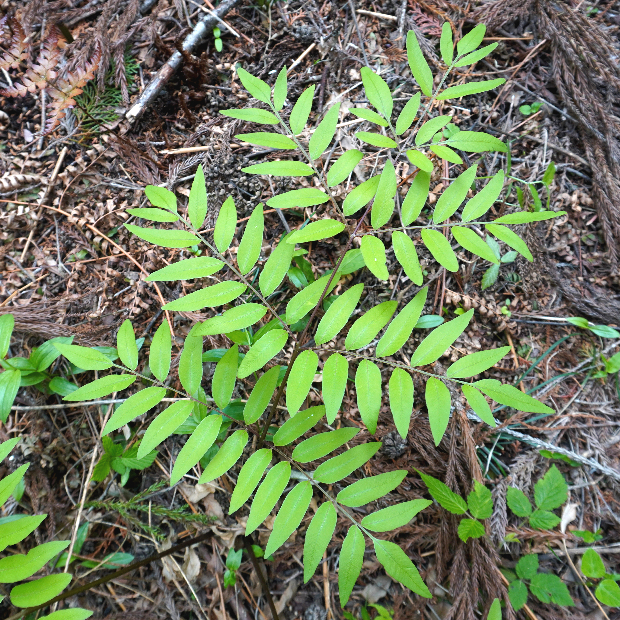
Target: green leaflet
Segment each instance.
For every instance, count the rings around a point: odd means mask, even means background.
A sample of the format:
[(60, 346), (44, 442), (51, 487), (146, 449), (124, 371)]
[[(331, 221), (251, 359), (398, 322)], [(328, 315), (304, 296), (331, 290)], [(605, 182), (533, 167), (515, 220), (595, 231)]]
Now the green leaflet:
[(220, 114), (228, 117), (255, 123), (260, 124), (264, 124), (275, 125), (279, 122), (276, 116), (272, 112), (257, 108), (248, 108), (246, 109), (236, 109), (220, 110)]
[(372, 207), (371, 214), (371, 223), (373, 228), (377, 229), (386, 224), (390, 219), (394, 210), (395, 203), (394, 199), (396, 195), (397, 187), (397, 182), (395, 170), (393, 163), (388, 159), (385, 163), (384, 168), (380, 176), (380, 180)]
[(449, 87), (437, 95), (436, 99), (440, 101), (453, 98), (458, 98), (469, 95), (476, 94), (491, 90), (505, 83), (505, 78), (497, 78), (499, 79), (485, 81), (471, 82), (465, 84)]
[(147, 455), (174, 432), (188, 417), (192, 411), (194, 403), (190, 400), (182, 400), (174, 403), (157, 416), (149, 426), (139, 446), (136, 458), (140, 459)]
[(127, 209), (127, 213), (139, 218), (142, 218), (150, 221), (161, 222), (175, 222), (179, 219), (178, 215), (160, 209), (150, 208), (135, 208), (131, 209)]
[(332, 458), (321, 464), (314, 473), (314, 479), (319, 482), (327, 484), (332, 484), (346, 477), (369, 460), (378, 451), (381, 446), (381, 442), (372, 442), (353, 447), (342, 454)]
[(280, 71), (275, 82), (273, 92), (273, 100), (275, 109), (279, 111), (283, 108), (287, 95), (287, 69), (285, 65)]
[(257, 421), (264, 412), (268, 405), (275, 390), (280, 371), (280, 366), (274, 366), (260, 377), (255, 385), (245, 406), (244, 411), (244, 419), (247, 424), (251, 424)]
[(423, 229), (421, 232), (422, 239), (427, 248), (433, 256), (443, 267), (449, 271), (454, 272), (458, 272), (458, 260), (447, 239), (442, 233), (434, 229)]
[(381, 134), (361, 131), (355, 134), (355, 137), (364, 142), (376, 147), (381, 148), (397, 148), (398, 146), (396, 142), (390, 138)]
[(533, 262), (533, 257), (525, 242), (515, 233), (511, 230), (502, 225), (494, 224), (486, 224), (485, 226), (489, 233), (501, 240), (513, 249), (523, 255), (528, 261)]
[(463, 163), (462, 158), (454, 151), (449, 147), (436, 144), (438, 145), (431, 145), (430, 150), (441, 158), (451, 163), (459, 164), (459, 165)]
[(442, 223), (455, 213), (465, 198), (475, 179), (477, 170), (477, 164), (470, 167), (456, 178), (440, 196), (433, 214), (433, 221), (436, 225)]
[(526, 604), (528, 596), (528, 592), (527, 587), (523, 581), (519, 580), (515, 580), (510, 584), (509, 589), (509, 596), (510, 602), (514, 610), (518, 611)]
[(339, 184), (347, 178), (364, 156), (362, 152), (357, 149), (352, 149), (347, 151), (336, 160), (331, 166), (327, 175), (327, 182), (329, 187), (333, 187)]
[(177, 212), (177, 199), (173, 192), (165, 188), (151, 185), (147, 185), (145, 188), (145, 193), (150, 202), (153, 206), (163, 208), (175, 213)]
[(329, 196), (317, 188), (313, 187), (308, 187), (283, 193), (273, 197), (267, 201), (267, 205), (273, 208), (280, 208), (303, 207), (314, 206), (325, 203), (329, 200)]
[(453, 57), (453, 41), (452, 30), (449, 22), (444, 22), (442, 29), (440, 41), (440, 50), (443, 62), (448, 66), (452, 65)]
[(366, 426), (371, 434), (375, 433), (381, 405), (382, 388), (381, 381), (381, 373), (378, 367), (371, 361), (365, 359), (360, 362), (356, 374), (355, 381), (357, 396), (357, 402), (361, 417)]
[(230, 348), (217, 364), (214, 373), (212, 381), (212, 395), (216, 404), (220, 409), (224, 409), (228, 405), (230, 401), (236, 380), (236, 376), (239, 360), (239, 356), (238, 345), (236, 344)]
[(460, 56), (473, 51), (479, 46), (483, 39), (486, 32), (486, 26), (483, 24), (479, 24), (475, 27), (461, 39), (457, 42), (457, 51)]
[(518, 517), (529, 517), (532, 513), (532, 507), (529, 500), (522, 491), (513, 487), (508, 487), (506, 497), (508, 506)]
[(360, 209), (366, 206), (375, 196), (380, 180), (380, 175), (377, 175), (365, 181), (351, 191), (345, 199), (342, 206), (344, 215), (348, 216), (354, 214)]
[(273, 440), (274, 445), (279, 446), (288, 445), (297, 439), (309, 430), (312, 429), (325, 414), (325, 407), (321, 405), (319, 406), (311, 407), (300, 412), (295, 416), (286, 421), (275, 434)]
[(44, 577), (16, 586), (12, 589), (10, 594), (11, 602), (14, 606), (22, 608), (32, 607), (40, 605), (50, 600), (58, 595), (68, 586), (72, 579), (72, 574), (60, 573)]
[(463, 248), (484, 259), (495, 264), (499, 264), (500, 262), (488, 244), (482, 239), (470, 228), (454, 226), (451, 230), (454, 237)]
[(419, 291), (416, 295), (401, 311), (392, 321), (377, 345), (376, 352), (376, 357), (383, 357), (392, 355), (402, 348), (409, 338), (413, 329), (417, 323), (423, 310), (428, 291), (428, 286)]
[(62, 610), (56, 611), (40, 618), (40, 620), (85, 620), (91, 616), (94, 612), (79, 608), (67, 608)]
[(314, 174), (314, 170), (309, 166), (303, 162), (284, 160), (286, 161), (279, 161), (267, 162), (246, 167), (241, 169), (242, 172), (249, 174), (271, 175), (279, 177), (290, 177), (309, 176)]
[(337, 520), (337, 513), (331, 502), (325, 501), (317, 510), (307, 530), (305, 538), (303, 555), (304, 575), (304, 583), (307, 583), (314, 574), (333, 535)]
[(568, 492), (568, 488), (563, 476), (554, 464), (547, 472), (543, 478), (537, 481), (534, 490), (534, 497), (536, 505), (540, 510), (553, 510), (563, 505), (567, 500)]
[(315, 85), (312, 85), (304, 91), (295, 104), (291, 112), (289, 121), (290, 127), (294, 135), (298, 135), (303, 131), (308, 120), (312, 105), (313, 96), (315, 91)]
[(609, 606), (620, 607), (620, 587), (613, 579), (605, 579), (600, 582), (595, 591), (596, 598), (602, 603)]
[(276, 149), (287, 150), (297, 149), (296, 143), (289, 138), (279, 133), (265, 132), (257, 132), (253, 133), (234, 135), (235, 138), (253, 145)]
[(495, 174), (485, 187), (467, 202), (462, 213), (462, 221), (466, 222), (474, 220), (480, 217), (486, 213), (497, 199), (502, 191), (504, 180), (504, 172), (501, 170)]
[(206, 216), (208, 205), (208, 201), (204, 173), (202, 164), (200, 164), (197, 169), (192, 185), (188, 201), (188, 216), (193, 227), (197, 230), (201, 227)]
[(454, 148), (462, 151), (479, 153), (488, 151), (507, 152), (507, 146), (501, 140), (483, 132), (465, 131), (459, 131), (447, 140), (447, 144)]
[(348, 375), (348, 361), (341, 355), (337, 353), (333, 353), (326, 361), (323, 368), (322, 395), (326, 410), (326, 417), (329, 424), (333, 423), (342, 403)]
[(341, 233), (345, 228), (344, 224), (332, 219), (321, 219), (310, 223), (303, 228), (292, 233), (287, 239), (287, 243), (294, 245), (299, 243), (303, 243), (321, 240), (335, 236)]
[(340, 103), (336, 103), (335, 105), (331, 106), (312, 134), (308, 146), (308, 152), (311, 160), (315, 160), (320, 157), (329, 145), (336, 131), (336, 127), (339, 117)]
[(574, 602), (569, 593), (568, 589), (559, 576), (549, 573), (538, 573), (532, 577), (530, 584), (530, 592), (536, 596), (542, 603), (554, 603), (560, 606), (574, 606)]
[(369, 102), (389, 121), (393, 108), (393, 99), (389, 87), (382, 78), (367, 67), (362, 67), (360, 71), (365, 92)]
[(440, 443), (449, 422), (451, 403), (450, 392), (443, 382), (438, 379), (432, 377), (427, 380), (425, 394), (425, 399), (428, 412), (430, 426), (436, 447)]
[(36, 546), (25, 555), (17, 554), (0, 559), (0, 583), (13, 583), (24, 580), (36, 573), (48, 562), (69, 546), (70, 541), (55, 541)]
[(357, 249), (347, 250), (338, 269), (338, 273), (341, 275), (348, 275), (360, 269), (365, 266), (361, 250)]
[(252, 303), (246, 303), (232, 308), (226, 311), (221, 315), (209, 319), (200, 325), (194, 332), (195, 335), (204, 336), (210, 335), (225, 334), (251, 326), (263, 318), (268, 311), (262, 304)]
[(414, 391), (413, 381), (409, 373), (405, 370), (401, 368), (395, 368), (391, 375), (389, 383), (389, 399), (390, 407), (396, 427), (401, 437), (405, 439), (408, 433), (411, 416), (413, 411)]
[(0, 524), (0, 551), (4, 551), (7, 546), (20, 542), (36, 529), (46, 517), (46, 513), (41, 515), (22, 517), (16, 521)]
[(340, 603), (343, 608), (347, 604), (354, 586), (359, 576), (362, 567), (365, 548), (365, 542), (364, 537), (357, 525), (350, 526), (341, 548), (339, 560), (338, 582)]
[(363, 235), (361, 241), (361, 251), (366, 265), (373, 275), (381, 280), (388, 280), (389, 276), (386, 265), (387, 260), (386, 258), (385, 247), (382, 241), (373, 235)]
[(294, 450), (292, 456), (293, 460), (302, 463), (307, 463), (319, 459), (340, 447), (352, 439), (360, 430), (356, 428), (341, 428), (337, 430), (318, 434), (300, 443)]
[(26, 472), (29, 467), (29, 463), (27, 463), (22, 465), (12, 473), (0, 480), (0, 506), (4, 504), (11, 495), (16, 487), (23, 478)]
[(289, 269), (293, 256), (295, 248), (294, 244), (288, 244), (289, 234), (283, 236), (278, 245), (271, 253), (260, 274), (259, 279), (259, 287), (264, 296), (268, 296), (272, 294), (281, 283)]
[(445, 115), (432, 118), (424, 123), (423, 124), (416, 135), (415, 142), (416, 146), (419, 146), (431, 140), (435, 134), (449, 123), (451, 122), (453, 116)]
[(410, 128), (416, 116), (419, 109), (421, 98), (421, 93), (416, 93), (407, 103), (399, 114), (396, 124), (395, 131), (396, 135), (401, 135)]
[(501, 605), (500, 600), (497, 598), (493, 600), (493, 601), (490, 607), (488, 617), (487, 615), (487, 620), (502, 620), (502, 616)]
[(122, 324), (117, 333), (117, 348), (120, 359), (125, 366), (132, 370), (136, 369), (138, 362), (138, 350), (136, 342), (135, 335), (131, 322), (127, 318)]
[(501, 404), (526, 412), (550, 414), (554, 413), (554, 410), (528, 395), (522, 392), (513, 386), (501, 384), (498, 380), (492, 379), (484, 379), (475, 382), (473, 385), (489, 397)]
[(236, 512), (249, 498), (255, 490), (272, 458), (272, 449), (262, 448), (251, 455), (243, 466), (240, 472), (230, 501), (229, 514)]
[(485, 535), (485, 529), (482, 523), (473, 519), (466, 518), (459, 521), (458, 532), (458, 536), (463, 542), (467, 542), (471, 538), (479, 538)]
[(430, 173), (432, 172), (434, 167), (432, 161), (419, 151), (411, 149), (406, 152), (406, 154), (410, 162), (425, 172)]
[(216, 247), (220, 253), (224, 253), (229, 247), (236, 229), (237, 219), (237, 213), (233, 197), (228, 197), (222, 205), (219, 211), (214, 230), (213, 236)]
[(261, 79), (255, 77), (239, 66), (237, 69), (237, 74), (246, 90), (256, 99), (270, 105), (271, 87)]
[(314, 377), (317, 371), (319, 359), (316, 353), (310, 350), (305, 350), (300, 353), (294, 362), (287, 382), (286, 395), (286, 405), (290, 416), (293, 417), (299, 410), (306, 399), (311, 388)]
[(108, 421), (103, 429), (102, 436), (110, 433), (120, 428), (135, 418), (145, 413), (158, 404), (165, 397), (166, 389), (159, 387), (147, 387), (134, 394), (121, 404)]
[(267, 474), (257, 491), (253, 500), (246, 526), (245, 535), (249, 535), (260, 526), (269, 515), (278, 501), (290, 479), (291, 467), (288, 462), (283, 461), (276, 464)]
[(444, 509), (453, 514), (465, 514), (467, 507), (465, 500), (449, 489), (447, 485), (431, 476), (422, 473), (417, 470), (419, 474), (428, 488), (431, 495)]
[(379, 304), (367, 312), (354, 323), (349, 331), (345, 341), (345, 346), (347, 350), (358, 349), (365, 346), (370, 343), (389, 321), (394, 313), (398, 304), (398, 301), (387, 301)]
[(195, 311), (200, 310), (206, 307), (217, 307), (229, 303), (241, 295), (246, 290), (246, 285), (240, 282), (230, 280), (219, 283), (188, 294), (178, 299), (165, 304), (163, 308), (167, 310), (184, 311)]
[(366, 108), (349, 108), (348, 112), (358, 117), (383, 127), (387, 127), (388, 123), (382, 116), (371, 110)]
[(237, 430), (225, 441), (218, 452), (203, 472), (199, 480), (199, 484), (204, 484), (208, 483), (224, 474), (239, 460), (248, 441), (248, 433), (244, 430)]
[(414, 179), (401, 206), (401, 219), (403, 226), (408, 226), (418, 218), (423, 208), (429, 194), (430, 182), (430, 172), (420, 170)]
[(607, 571), (603, 562), (599, 554), (592, 549), (588, 549), (583, 555), (581, 565), (581, 569), (584, 575), (591, 578), (596, 578), (596, 579), (604, 577)]
[(16, 437), (0, 443), (0, 462), (4, 460), (13, 449), (20, 441), (20, 437)]
[(496, 224), (502, 223), (511, 224), (518, 224), (542, 221), (565, 215), (565, 211), (541, 211), (537, 212), (517, 212), (502, 216), (493, 222)]
[(473, 309), (460, 316), (438, 327), (429, 334), (420, 344), (413, 354), (411, 361), (411, 366), (423, 366), (434, 362), (448, 349), (467, 327), (473, 315)]
[(156, 281), (171, 281), (188, 280), (207, 277), (222, 269), (224, 263), (218, 259), (210, 257), (197, 257), (176, 262), (150, 274), (145, 280), (149, 282)]
[(348, 289), (333, 302), (321, 320), (317, 328), (314, 339), (316, 344), (320, 345), (326, 343), (337, 335), (346, 324), (350, 316), (357, 306), (361, 296), (364, 286), (360, 283)]
[(125, 228), (138, 237), (152, 244), (167, 248), (184, 248), (200, 244), (200, 239), (192, 233), (181, 230), (166, 230), (140, 227), (129, 224), (124, 224)]
[(482, 484), (476, 480), (474, 480), (474, 489), (468, 494), (467, 501), (470, 513), (477, 519), (485, 519), (490, 518), (493, 512), (493, 504), (491, 491)]
[(407, 277), (418, 286), (422, 286), (423, 276), (416, 250), (413, 242), (409, 236), (405, 233), (400, 231), (394, 231), (392, 234), (392, 244), (397, 260), (401, 265)]
[(417, 569), (410, 559), (398, 545), (392, 542), (377, 539), (373, 539), (375, 551), (377, 558), (384, 568), (387, 574), (395, 580), (401, 583), (415, 593), (425, 598), (433, 598), (427, 587), (424, 583)]
[(282, 505), (273, 523), (273, 529), (269, 538), (265, 551), (265, 556), (270, 556), (282, 546), (299, 526), (308, 509), (312, 496), (312, 486), (309, 480), (298, 484), (289, 492)]
[(201, 382), (203, 369), (202, 364), (202, 354), (203, 346), (202, 337), (193, 336), (190, 332), (185, 340), (183, 349), (180, 356), (178, 373), (180, 382), (188, 394), (195, 394), (199, 387)]
[(496, 425), (492, 412), (484, 396), (475, 388), (468, 384), (463, 384), (461, 387), (463, 393), (469, 405), (477, 416), (482, 420), (494, 428)]
[[(92, 400), (104, 397), (114, 392), (119, 392), (125, 389), (137, 379), (136, 375), (122, 374), (120, 375), (108, 375), (87, 384), (68, 395), (63, 398), (64, 401), (73, 402), (78, 402), (84, 400)], [(1, 377), (8, 372), (19, 372), (17, 371), (5, 371)]]
[(5, 314), (0, 316), (0, 358), (4, 358), (8, 351), (11, 337), (14, 327), (14, 316), (11, 314)]
[(529, 524), (533, 529), (546, 530), (550, 530), (557, 526), (561, 521), (559, 517), (549, 511), (535, 510), (531, 515), (529, 519)]
[(410, 30), (407, 34), (406, 45), (408, 60), (411, 71), (414, 78), (418, 83), (423, 93), (429, 97), (432, 95), (433, 83), (433, 76), (430, 68), (424, 57), (415, 33)]
[(56, 343), (54, 345), (66, 359), (79, 368), (83, 370), (105, 370), (113, 366), (113, 363), (102, 353), (94, 349), (89, 348), (76, 345), (71, 345)]
[(238, 378), (243, 379), (261, 368), (282, 350), (288, 338), (287, 331), (280, 329), (274, 329), (263, 336), (252, 346), (241, 363), (238, 370)]
[(260, 203), (253, 211), (247, 224), (237, 252), (237, 261), (239, 269), (242, 275), (247, 274), (254, 266), (259, 258), (263, 240), (264, 222), (263, 207), (262, 203)]
[(403, 526), (408, 524), (414, 516), (432, 504), (430, 500), (417, 499), (387, 507), (364, 517), (361, 522), (361, 525), (372, 531), (379, 532), (386, 532)]
[(472, 377), (485, 371), (493, 366), (507, 355), (510, 350), (510, 346), (507, 346), (496, 349), (482, 351), (467, 355), (453, 363), (448, 369), (446, 373), (447, 377), (452, 378), (459, 378), (459, 379)]
[(374, 501), (392, 491), (401, 484), (407, 474), (407, 470), (397, 470), (369, 477), (360, 480), (343, 489), (337, 496), (337, 501), (346, 506), (353, 507), (359, 507)]
[(335, 288), (338, 282), (338, 274), (333, 278), (329, 287), (325, 291), (332, 274), (326, 274), (319, 279), (297, 293), (288, 303), (286, 309), (286, 321), (290, 326), (301, 319), (317, 305), (324, 292), (326, 297)]

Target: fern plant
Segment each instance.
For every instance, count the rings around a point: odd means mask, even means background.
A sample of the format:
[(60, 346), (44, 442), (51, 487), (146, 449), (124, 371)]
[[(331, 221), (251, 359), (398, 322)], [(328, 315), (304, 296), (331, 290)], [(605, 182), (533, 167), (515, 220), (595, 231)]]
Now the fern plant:
[[(413, 372), (426, 381), (424, 397), (435, 445), (441, 442), (450, 420), (451, 392), (459, 389), (472, 410), (488, 425), (496, 425), (488, 399), (527, 412), (552, 413), (552, 409), (512, 387), (491, 379), (472, 380), (507, 355), (509, 346), (465, 355), (440, 375), (432, 366), (466, 329), (473, 315), (473, 309), (431, 330), (406, 364), (392, 357), (407, 343), (421, 316), (428, 291), (416, 249), (423, 245), (442, 268), (456, 273), (460, 263), (450, 239), (472, 254), (497, 265), (499, 260), (480, 228), (532, 261), (528, 246), (508, 225), (540, 221), (559, 215), (551, 211), (516, 211), (493, 220), (483, 219), (502, 192), (505, 174), (501, 170), (465, 202), (477, 182), (477, 164), (469, 165), (444, 191), (433, 208), (425, 212), (435, 158), (463, 166), (459, 153), (506, 152), (503, 142), (484, 133), (448, 128), (450, 115), (430, 116), (437, 102), (494, 89), (503, 79), (444, 86), (455, 68), (469, 66), (489, 54), (497, 43), (478, 49), (486, 29), (480, 24), (454, 46), (448, 23), (441, 37), (441, 55), (447, 67), (437, 86), (413, 32), (407, 34), (407, 52), (411, 71), (421, 91), (412, 96), (395, 120), (391, 90), (380, 76), (364, 66), (361, 72), (366, 97), (373, 107), (348, 110), (377, 130), (355, 133), (363, 147), (346, 151), (324, 171), (323, 158), (334, 137), (340, 117), (340, 103), (330, 107), (314, 130), (308, 127), (315, 86), (305, 90), (287, 115), (284, 111), (287, 98), (286, 67), (278, 75), (273, 88), (239, 67), (238, 75), (249, 94), (266, 106), (222, 111), (227, 116), (280, 130), (240, 134), (239, 140), (299, 156), (245, 167), (244, 173), (301, 178), (299, 188), (271, 197), (266, 204), (274, 209), (313, 207), (313, 216), (301, 228), (283, 235), (266, 261), (261, 258), (265, 223), (262, 202), (253, 210), (237, 248), (230, 249), (239, 222), (233, 199), (228, 197), (219, 211), (212, 239), (200, 231), (208, 209), (203, 169), (197, 169), (185, 211), (179, 208), (175, 194), (159, 186), (145, 188), (152, 206), (127, 210), (132, 216), (161, 225), (149, 227), (126, 223), (126, 228), (140, 239), (164, 248), (200, 247), (205, 255), (176, 261), (150, 275), (146, 281), (185, 281), (217, 276), (218, 282), (165, 303), (166, 316), (151, 340), (147, 363), (141, 368), (133, 325), (126, 319), (117, 333), (118, 364), (96, 349), (56, 342), (58, 351), (79, 369), (99, 371), (100, 377), (64, 397), (68, 401), (89, 401), (147, 383), (118, 406), (101, 431), (105, 437), (158, 406), (166, 396), (178, 399), (154, 417), (142, 438), (135, 458), (143, 459), (175, 432), (190, 433), (172, 467), (169, 484), (174, 484), (199, 465), (199, 483), (208, 483), (237, 466), (237, 477), (230, 503), (230, 515), (249, 502), (246, 536), (256, 531), (280, 502), (264, 555), (274, 554), (301, 524), (315, 495), (319, 503), (307, 529), (303, 560), (305, 581), (313, 576), (333, 535), (339, 515), (350, 524), (340, 551), (338, 582), (341, 606), (345, 606), (361, 571), (367, 539), (373, 544), (377, 559), (391, 577), (422, 597), (432, 597), (416, 566), (399, 546), (380, 535), (406, 524), (430, 502), (421, 498), (367, 513), (361, 520), (353, 508), (368, 505), (397, 488), (409, 473), (405, 470), (392, 471), (347, 484), (341, 482), (372, 459), (382, 445), (377, 440), (349, 447), (360, 427), (331, 428), (341, 409), (348, 380), (354, 382), (361, 422), (374, 436), (385, 391), (399, 435), (408, 434), (414, 399)], [(386, 234), (405, 274), (421, 290), (397, 312), (398, 301), (380, 302), (351, 323), (342, 350), (325, 347), (343, 331), (360, 305), (364, 284), (348, 286), (345, 275), (365, 267), (380, 281), (387, 281)], [(290, 298), (282, 315), (275, 305), (276, 292), (304, 244), (316, 242), (346, 234), (346, 243), (333, 269), (310, 281)], [(488, 493), (478, 484), (460, 511), (471, 510), (470, 537), (480, 535), (488, 510)], [(183, 341), (171, 332), (173, 313), (210, 309), (214, 316), (194, 326)], [(374, 163), (378, 173), (348, 192), (346, 180), (365, 157)], [(253, 387), (238, 415), (229, 407), (239, 379)], [(227, 335), (232, 345), (223, 352), (203, 352), (204, 336)], [(322, 363), (321, 405), (304, 407)], [(218, 359), (211, 382), (203, 381), (203, 361)], [(398, 187), (410, 182), (409, 189), (395, 216)], [(402, 163), (409, 160), (415, 173), (402, 179)], [(171, 377), (172, 353), (179, 346), (178, 369)], [(425, 478), (433, 496), (437, 481)], [(295, 484), (282, 501), (282, 495), (293, 479)], [(338, 284), (342, 294), (330, 295)], [(360, 249), (351, 247), (359, 237)]]

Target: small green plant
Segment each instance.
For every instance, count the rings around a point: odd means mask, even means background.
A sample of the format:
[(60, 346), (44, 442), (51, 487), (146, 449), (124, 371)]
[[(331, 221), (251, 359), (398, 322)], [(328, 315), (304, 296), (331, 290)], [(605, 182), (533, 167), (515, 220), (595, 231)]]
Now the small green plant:
[(140, 458), (137, 457), (139, 446), (139, 442), (135, 443), (130, 446), (126, 446), (126, 442), (123, 438), (118, 442), (113, 441), (109, 436), (101, 438), (104, 451), (93, 472), (92, 480), (96, 482), (102, 481), (109, 475), (111, 470), (121, 475), (120, 484), (123, 487), (127, 482), (132, 470), (144, 470), (152, 464), (158, 455), (157, 451), (153, 450)]
[(620, 338), (620, 332), (612, 327), (605, 325), (598, 325), (590, 323), (587, 319), (580, 317), (570, 317), (565, 320), (571, 324), (589, 331), (602, 338), (606, 338), (611, 339)]
[(223, 48), (223, 42), (221, 38), (221, 31), (219, 27), (214, 27), (213, 31), (215, 48), (217, 52), (222, 52)]
[(231, 587), (235, 585), (237, 581), (236, 571), (240, 568), (243, 550), (241, 549), (238, 550), (230, 549), (227, 556), (226, 563), (226, 569), (223, 581), (225, 587)]
[(485, 290), (496, 283), (500, 272), (501, 265), (513, 263), (519, 254), (513, 250), (506, 252), (502, 255), (499, 243), (491, 236), (487, 235), (485, 240), (498, 260), (498, 262), (491, 265), (485, 272), (482, 278), (481, 289)]
[[(583, 555), (581, 563), (581, 571), (588, 579), (586, 586), (595, 586), (595, 595), (598, 601), (606, 605), (613, 607), (620, 607), (620, 587), (617, 582), (620, 580), (620, 574), (609, 574), (601, 557), (597, 551), (593, 549), (588, 549)], [(596, 541), (597, 535), (590, 532), (581, 532), (584, 542), (592, 543)], [(577, 535), (577, 531), (572, 533)]]
[(524, 104), (519, 107), (519, 111), (525, 116), (530, 116), (528, 115), (534, 114), (540, 110), (542, 106), (542, 102), (535, 102), (531, 104)]
[(394, 612), (378, 604), (371, 604), (367, 605), (362, 605), (360, 612), (360, 617), (359, 619), (349, 612), (343, 609), (343, 615), (346, 620), (373, 620), (369, 611), (368, 607), (375, 609), (377, 613), (374, 620), (392, 620), (394, 617)]

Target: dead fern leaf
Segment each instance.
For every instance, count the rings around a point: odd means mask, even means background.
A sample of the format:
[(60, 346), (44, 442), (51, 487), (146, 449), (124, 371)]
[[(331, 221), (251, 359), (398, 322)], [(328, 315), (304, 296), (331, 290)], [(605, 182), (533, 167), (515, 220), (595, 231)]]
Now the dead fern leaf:
[(0, 53), (0, 69), (8, 70), (10, 68), (17, 68), (21, 62), (27, 58), (28, 54), (28, 45), (23, 27), (19, 21), (6, 16), (0, 19), (0, 37), (2, 41), (8, 41), (9, 44), (7, 49), (3, 49)]

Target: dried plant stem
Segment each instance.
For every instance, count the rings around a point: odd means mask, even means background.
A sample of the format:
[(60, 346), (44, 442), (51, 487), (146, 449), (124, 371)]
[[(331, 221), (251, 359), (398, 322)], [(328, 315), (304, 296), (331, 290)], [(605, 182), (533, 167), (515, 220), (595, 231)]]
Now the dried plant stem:
[(244, 536), (244, 546), (256, 573), (262, 589), (268, 602), (272, 614), (273, 620), (280, 620), (272, 597), (267, 583), (266, 582), (259, 563), (254, 553), (252, 546), (252, 542), (250, 538)]

